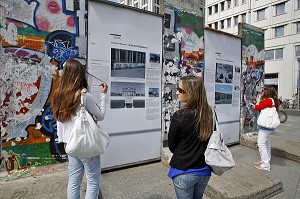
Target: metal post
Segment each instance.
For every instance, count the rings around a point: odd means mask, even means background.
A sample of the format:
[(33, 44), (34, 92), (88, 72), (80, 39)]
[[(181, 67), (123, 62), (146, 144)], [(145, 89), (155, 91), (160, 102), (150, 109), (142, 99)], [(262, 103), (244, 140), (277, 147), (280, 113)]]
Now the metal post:
[(298, 71), (297, 86), (297, 108), (299, 111), (299, 101), (300, 87), (300, 58), (298, 55), (297, 59), (298, 63)]

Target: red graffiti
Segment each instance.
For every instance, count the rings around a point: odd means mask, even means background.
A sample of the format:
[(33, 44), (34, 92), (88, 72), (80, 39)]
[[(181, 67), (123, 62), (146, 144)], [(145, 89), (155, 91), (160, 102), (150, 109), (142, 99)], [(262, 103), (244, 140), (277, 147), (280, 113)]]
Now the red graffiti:
[(48, 31), (50, 27), (50, 23), (47, 19), (46, 17), (37, 17), (36, 21), (37, 23), (37, 25), (39, 29), (44, 31)]
[(30, 162), (27, 162), (26, 165), (27, 166), (21, 167), (19, 162), (18, 157), (20, 157), (20, 155), (14, 153), (13, 151), (9, 150), (9, 157), (7, 157), (7, 160), (2, 157), (1, 158), (1, 163), (3, 160), (4, 164), (4, 167), (8, 173), (10, 175), (16, 172), (16, 171), (20, 171), (25, 172), (31, 164)]
[(52, 13), (55, 14), (59, 13), (61, 9), (60, 8), (57, 2), (55, 1), (50, 1), (47, 6), (48, 10)]
[(73, 16), (69, 16), (71, 17), (68, 17), (67, 22), (68, 26), (71, 27), (75, 27), (75, 21)]
[(197, 22), (196, 24), (196, 28), (197, 30), (201, 30), (202, 28), (202, 27), (201, 23)]
[(187, 34), (190, 35), (193, 33), (193, 30), (191, 26), (189, 25), (187, 25), (184, 27)]

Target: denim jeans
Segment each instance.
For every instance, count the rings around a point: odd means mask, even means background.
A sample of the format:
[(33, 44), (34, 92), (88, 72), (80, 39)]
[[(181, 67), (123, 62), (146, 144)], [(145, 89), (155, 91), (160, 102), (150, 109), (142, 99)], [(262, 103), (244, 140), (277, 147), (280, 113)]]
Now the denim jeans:
[(177, 198), (178, 199), (202, 199), (203, 195), (204, 192), (210, 178), (210, 176), (198, 176), (194, 174), (190, 173), (185, 173), (187, 174), (181, 174), (174, 177), (173, 180), (175, 190)]
[(259, 129), (258, 137), (258, 141), (257, 142), (261, 159), (263, 167), (270, 168), (271, 152), (271, 148), (270, 135), (274, 132), (272, 131), (271, 131)]
[(80, 188), (82, 181), (84, 172), (86, 173), (87, 183), (87, 187), (85, 199), (98, 199), (99, 190), (100, 184), (100, 176), (101, 172), (100, 165), (101, 167), (100, 160), (100, 156), (96, 156), (91, 158), (84, 158), (68, 155), (69, 161), (69, 177), (67, 193), (67, 198), (70, 199), (79, 199), (80, 197)]

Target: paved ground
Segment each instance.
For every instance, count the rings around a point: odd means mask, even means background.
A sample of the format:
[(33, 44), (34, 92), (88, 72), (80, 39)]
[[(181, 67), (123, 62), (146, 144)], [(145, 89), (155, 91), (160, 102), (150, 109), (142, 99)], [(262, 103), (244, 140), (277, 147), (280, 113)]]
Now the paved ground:
[[(102, 191), (105, 199), (169, 199), (176, 198), (171, 180), (167, 177), (168, 167), (159, 162), (156, 163), (119, 170), (102, 174)], [(243, 178), (242, 182), (247, 186), (251, 186), (251, 190), (259, 190), (261, 181), (259, 175), (263, 179), (268, 178), (282, 181), (284, 191), (272, 197), (272, 199), (300, 199), (300, 163), (292, 160), (272, 155), (271, 166), (271, 172), (263, 171), (255, 169), (253, 162), (259, 160), (259, 155), (257, 149), (253, 149), (239, 145), (229, 147), (232, 153), (237, 165), (234, 169), (230, 170), (231, 174), (223, 176), (231, 179), (234, 174), (246, 172), (244, 176), (256, 176), (257, 180), (250, 180), (255, 178)], [(67, 181), (69, 172), (65, 171), (41, 175), (32, 177), (28, 177), (6, 182), (0, 180), (0, 199), (34, 199), (38, 198), (45, 199), (62, 199), (66, 198)], [(300, 116), (295, 116), (289, 115), (288, 121), (280, 126), (272, 136), (270, 140), (281, 140), (285, 141), (282, 147), (284, 149), (290, 149), (289, 143), (293, 142), (300, 144), (299, 130), (300, 126)], [(236, 187), (228, 186), (231, 183), (226, 181), (221, 185), (221, 189), (226, 186), (226, 193), (228, 198), (237, 192)], [(221, 181), (223, 179), (217, 176), (212, 176), (210, 183)], [(84, 181), (81, 191), (81, 198), (84, 198), (86, 182)], [(244, 189), (244, 192), (248, 192), (248, 189)], [(204, 199), (210, 199), (207, 195)]]
[[(102, 191), (105, 199), (171, 199), (176, 198), (171, 180), (167, 177), (168, 167), (159, 162), (156, 163), (110, 172), (102, 174)], [(247, 165), (251, 168), (246, 170), (249, 172), (253, 172), (253, 175), (267, 176), (281, 180), (285, 191), (271, 198), (280, 199), (295, 199), (300, 198), (300, 163), (290, 160), (275, 156), (272, 156), (272, 168), (271, 172), (268, 172), (255, 169), (253, 162), (259, 159), (258, 151), (250, 148), (239, 145), (230, 147), (237, 164)], [(50, 199), (57, 198), (62, 199), (66, 198), (67, 176), (67, 171), (63, 171), (39, 176), (25, 178), (6, 182), (0, 181), (0, 198), (3, 199), (26, 199), (34, 199), (38, 198), (45, 199)], [(84, 182), (82, 189), (82, 199), (83, 197), (86, 183)], [(234, 192), (236, 190), (228, 190), (228, 194), (230, 197), (230, 191)], [(212, 178), (218, 179), (218, 176), (213, 176)], [(209, 197), (205, 195), (204, 199), (209, 199)], [(255, 183), (252, 182), (255, 188)], [(259, 186), (258, 181), (256, 186)]]
[(271, 136), (273, 137), (277, 137), (285, 140), (289, 140), (293, 141), (298, 142), (300, 143), (300, 129), (299, 131), (300, 125), (300, 116), (292, 115), (288, 115), (288, 118), (286, 122), (279, 125), (279, 126), (276, 130), (276, 132)]

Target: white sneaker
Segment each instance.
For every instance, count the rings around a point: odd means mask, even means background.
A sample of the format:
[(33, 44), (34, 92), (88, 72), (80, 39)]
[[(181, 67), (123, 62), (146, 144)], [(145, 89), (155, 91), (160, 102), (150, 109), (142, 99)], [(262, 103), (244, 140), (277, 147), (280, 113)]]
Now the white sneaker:
[(261, 165), (258, 165), (254, 167), (261, 170), (270, 171), (270, 167), (266, 167)]

